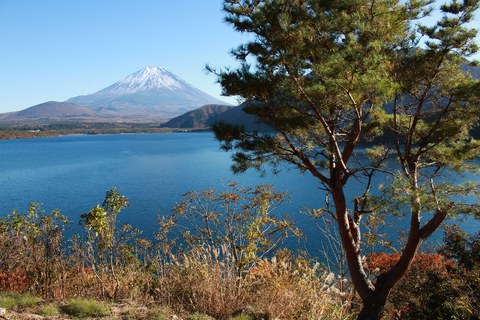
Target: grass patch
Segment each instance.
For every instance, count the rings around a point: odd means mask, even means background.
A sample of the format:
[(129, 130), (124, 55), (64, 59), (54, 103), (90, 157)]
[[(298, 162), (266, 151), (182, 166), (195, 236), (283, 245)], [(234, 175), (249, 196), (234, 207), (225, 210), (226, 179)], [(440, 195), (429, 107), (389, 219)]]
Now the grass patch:
[(256, 320), (255, 318), (249, 315), (245, 314), (242, 314), (235, 316), (228, 319), (229, 320)]
[(58, 308), (54, 305), (43, 305), (38, 312), (38, 314), (44, 317), (51, 317), (57, 315), (59, 312)]
[(62, 311), (68, 315), (80, 318), (93, 317), (100, 317), (104, 316), (108, 314), (110, 309), (109, 305), (102, 302), (91, 299), (76, 299), (69, 301), (66, 305), (62, 307)]
[(208, 315), (200, 313), (195, 313), (186, 318), (186, 320), (214, 320), (216, 319)]
[(167, 318), (163, 311), (161, 309), (153, 308), (155, 309), (150, 310), (148, 314), (146, 319), (149, 320), (166, 320)]
[(30, 294), (21, 294), (9, 292), (5, 292), (0, 294), (0, 307), (10, 310), (23, 310), (34, 306), (40, 302), (41, 300)]

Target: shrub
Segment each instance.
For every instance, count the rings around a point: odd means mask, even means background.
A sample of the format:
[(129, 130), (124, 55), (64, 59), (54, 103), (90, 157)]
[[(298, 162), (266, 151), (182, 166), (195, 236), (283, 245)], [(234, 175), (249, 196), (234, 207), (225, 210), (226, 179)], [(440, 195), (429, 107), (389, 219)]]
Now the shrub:
[[(444, 244), (437, 254), (418, 254), (406, 276), (394, 288), (387, 304), (387, 315), (394, 319), (480, 319), (480, 234), (470, 236), (457, 227), (449, 227), (445, 233)], [(369, 269), (376, 274), (385, 271), (396, 263), (399, 258), (399, 254), (376, 253), (368, 257)]]
[(456, 225), (450, 227), (446, 227), (446, 230), (444, 240), (444, 244), (439, 251), (442, 255), (457, 262), (459, 266), (467, 270), (472, 270), (480, 267), (480, 232), (475, 235), (469, 235)]
[[(255, 188), (241, 188), (234, 184), (222, 194), (208, 191), (187, 194), (185, 200), (177, 206), (175, 214), (163, 221), (156, 242), (139, 238), (135, 230), (128, 226), (118, 227), (116, 216), (128, 202), (116, 189), (109, 190), (103, 203), (81, 217), (87, 233), (82, 237), (76, 234), (67, 243), (62, 236), (68, 221), (57, 211), (47, 216), (34, 204), (27, 214), (14, 213), (0, 220), (0, 291), (9, 288), (20, 292), (29, 291), (47, 298), (67, 300), (74, 297), (109, 298), (148, 304), (161, 303), (156, 307), (124, 311), (123, 318), (169, 319), (175, 313), (182, 316), (191, 313), (193, 318), (208, 315), (221, 319), (237, 316), (236, 320), (280, 318), (285, 319), (315, 319), (327, 316), (331, 319), (346, 319), (349, 315), (349, 299), (334, 290), (338, 281), (333, 275), (326, 275), (315, 262), (276, 249), (287, 235), (298, 234), (288, 218), (275, 218), (274, 209), (284, 200), (283, 195), (273, 192), (269, 186), (259, 186)], [(76, 299), (59, 308), (63, 312), (74, 317), (99, 317), (109, 312), (109, 306), (98, 301)], [(189, 225), (191, 233), (183, 233), (183, 246), (176, 246), (178, 239), (168, 237), (178, 225), (176, 219), (186, 222), (199, 218), (203, 224)], [(8, 296), (4, 294), (0, 305), (12, 309), (20, 309), (29, 304), (15, 295)], [(52, 305), (34, 309), (40, 314), (48, 316), (57, 312)]]
[(290, 218), (286, 215), (279, 217), (275, 212), (279, 205), (285, 201), (285, 194), (273, 191), (271, 185), (260, 185), (248, 188), (238, 186), (236, 183), (230, 183), (224, 192), (215, 192), (214, 190), (194, 191), (185, 194), (182, 202), (178, 204), (174, 210), (175, 218), (182, 223), (186, 231), (182, 232), (183, 239), (191, 248), (208, 246), (218, 248), (224, 244), (234, 261), (238, 277), (255, 262), (267, 257), (271, 257), (281, 243), (289, 236), (300, 236), (300, 231), (294, 225)]
[[(417, 254), (408, 273), (414, 274), (419, 272), (423, 273), (435, 272), (446, 276), (455, 266), (453, 262), (440, 254)], [(400, 254), (390, 254), (379, 252), (368, 256), (369, 268), (374, 273), (384, 272), (393, 266), (400, 258)], [(375, 269), (379, 269), (376, 272)]]
[(333, 273), (327, 274), (321, 269), (319, 264), (300, 256), (291, 256), (282, 254), (269, 260), (263, 260), (249, 270), (246, 277), (246, 286), (252, 294), (254, 308), (263, 312), (250, 313), (257, 319), (322, 319), (326, 318), (333, 319), (348, 319), (352, 317), (350, 307), (350, 296), (339, 291), (337, 279)]
[(136, 231), (130, 226), (125, 224), (122, 228), (118, 228), (117, 218), (119, 213), (128, 205), (128, 199), (124, 196), (120, 194), (118, 188), (113, 188), (107, 192), (105, 198), (101, 206), (97, 205), (88, 212), (81, 215), (81, 223), (84, 227), (88, 237), (84, 243), (85, 247), (84, 250), (86, 258), (99, 282), (101, 288), (102, 296), (117, 299), (122, 286), (122, 284), (118, 276), (117, 266), (122, 262), (120, 257), (125, 256), (128, 250), (120, 250), (128, 248), (127, 242), (136, 236)]
[(223, 247), (216, 249), (211, 247), (201, 248), (196, 248), (183, 255), (176, 261), (165, 266), (165, 275), (159, 279), (157, 300), (166, 300), (171, 302), (174, 309), (179, 310), (185, 309), (191, 312), (198, 312), (206, 314), (210, 314), (218, 318), (231, 314), (242, 307), (246, 302), (247, 294), (243, 290), (239, 290), (239, 279), (236, 274), (236, 270), (234, 262), (227, 248)]
[[(440, 294), (440, 287), (448, 278), (451, 271), (454, 267), (454, 263), (448, 259), (439, 254), (418, 254), (413, 261), (412, 265), (406, 275), (393, 289), (386, 306), (386, 314), (392, 318), (409, 319), (441, 319), (440, 315), (447, 313), (448, 304), (445, 304), (446, 301), (438, 296), (434, 299), (433, 294)], [(400, 258), (399, 254), (376, 253), (369, 256), (368, 261), (370, 270), (376, 274), (382, 273), (392, 267)], [(438, 283), (434, 287), (432, 281), (436, 281)], [(415, 318), (410, 317), (415, 313)]]
[[(14, 211), (5, 218), (0, 219), (0, 272), (0, 286), (15, 290), (25, 290), (26, 285), (30, 285), (29, 289), (46, 298), (54, 298), (58, 290), (65, 285), (64, 278), (65, 271), (64, 238), (64, 232), (69, 222), (66, 216), (61, 215), (59, 211), (55, 210), (48, 214), (44, 211), (38, 203), (31, 203), (26, 213)], [(1, 280), (2, 274), (10, 276), (15, 280), (10, 282)]]

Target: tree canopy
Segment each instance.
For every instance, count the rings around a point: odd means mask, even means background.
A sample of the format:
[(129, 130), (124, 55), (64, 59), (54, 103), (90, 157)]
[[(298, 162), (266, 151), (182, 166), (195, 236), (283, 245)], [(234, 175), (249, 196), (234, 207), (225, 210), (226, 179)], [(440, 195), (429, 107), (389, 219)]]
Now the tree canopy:
[[(224, 0), (225, 20), (237, 31), (250, 34), (252, 39), (231, 52), (241, 62), (238, 68), (215, 71), (226, 95), (239, 95), (247, 101), (246, 111), (274, 129), (273, 133), (251, 132), (226, 124), (219, 124), (213, 129), (225, 150), (234, 150), (234, 171), (241, 172), (251, 168), (262, 169), (265, 162), (275, 165), (286, 162), (314, 176), (329, 193), (333, 206), (325, 209), (337, 223), (352, 282), (364, 305), (358, 319), (378, 319), (391, 289), (407, 271), (421, 243), (437, 229), (449, 214), (478, 212), (478, 204), (458, 202), (459, 195), (472, 194), (479, 197), (478, 185), (472, 183), (456, 184), (447, 180), (451, 171), (463, 172), (477, 169), (474, 162), (480, 156), (480, 142), (472, 137), (471, 132), (480, 125), (480, 82), (463, 70), (468, 57), (477, 51), (475, 40), (476, 30), (469, 27), (480, 1), (456, 1), (440, 6), (443, 16), (431, 27), (422, 26), (419, 19), (431, 13), (433, 1), (358, 0), (332, 1), (308, 0)], [(384, 213), (408, 215), (410, 219), (407, 240), (404, 244), (398, 262), (371, 282), (363, 267), (362, 217)], [(378, 197), (370, 193), (372, 178), (379, 171), (392, 175), (391, 183), (383, 189), (388, 196)], [(345, 194), (345, 187), (354, 179), (363, 179), (364, 192), (358, 195)], [(359, 156), (358, 146), (368, 143), (368, 162)]]

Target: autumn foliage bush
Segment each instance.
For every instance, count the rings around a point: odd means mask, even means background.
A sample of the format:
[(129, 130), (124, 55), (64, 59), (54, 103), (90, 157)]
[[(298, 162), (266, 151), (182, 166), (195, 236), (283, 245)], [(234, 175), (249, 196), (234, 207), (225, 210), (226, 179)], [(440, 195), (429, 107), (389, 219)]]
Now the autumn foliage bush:
[[(451, 270), (455, 267), (455, 263), (442, 255), (437, 253), (432, 254), (420, 253), (415, 257), (409, 272), (413, 274), (422, 273), (429, 273), (434, 272), (443, 275), (448, 275), (450, 269)], [(368, 261), (370, 270), (376, 273), (385, 271), (392, 267), (400, 259), (400, 254), (391, 254), (380, 252), (369, 255)]]
[[(444, 245), (440, 248), (439, 253), (427, 254), (423, 253), (417, 254), (407, 275), (394, 288), (386, 307), (386, 317), (392, 319), (480, 319), (480, 232), (476, 235), (468, 235), (457, 227), (451, 227), (446, 230), (444, 241)], [(375, 253), (370, 255), (367, 260), (368, 267), (371, 273), (375, 275), (385, 271), (397, 262), (400, 254)]]
[(119, 225), (117, 218), (129, 201), (115, 189), (108, 191), (103, 202), (80, 216), (84, 232), (66, 239), (63, 232), (68, 228), (69, 221), (57, 211), (46, 213), (36, 204), (31, 206), (27, 213), (15, 212), (0, 220), (0, 291), (7, 290), (29, 292), (46, 300), (67, 301), (80, 298), (113, 301), (129, 301), (148, 305), (165, 306), (180, 315), (205, 314), (220, 319), (243, 315), (256, 319), (346, 319), (350, 318), (349, 295), (338, 292), (335, 275), (326, 273), (316, 262), (279, 249), (284, 238), (298, 234), (288, 217), (277, 218), (274, 210), (283, 199), (283, 194), (273, 192), (268, 185), (242, 189), (233, 183), (223, 192), (208, 191), (188, 193), (172, 214), (159, 222), (159, 230), (155, 240), (140, 238), (140, 232), (128, 225)]
[[(351, 288), (308, 257), (282, 249), (280, 245), (285, 237), (298, 235), (298, 231), (286, 215), (277, 220), (274, 210), (283, 199), (281, 194), (275, 193), (269, 187), (241, 188), (234, 184), (220, 194), (212, 191), (189, 193), (170, 216), (161, 219), (155, 240), (141, 238), (139, 231), (127, 225), (120, 225), (116, 219), (128, 202), (115, 188), (107, 192), (105, 201), (82, 216), (83, 234), (66, 239), (63, 232), (68, 228), (69, 221), (57, 211), (47, 213), (34, 203), (25, 214), (15, 211), (0, 220), (0, 291), (28, 292), (47, 300), (68, 300), (80, 298), (90, 298), (113, 301), (131, 301), (168, 308), (179, 314), (205, 314), (220, 319), (246, 314), (254, 319), (347, 319), (354, 317), (355, 305)], [(388, 301), (386, 312), (387, 319), (480, 319), (480, 234), (470, 236), (454, 226), (447, 230), (443, 247), (436, 254), (417, 254), (406, 277), (398, 283)], [(366, 263), (372, 277), (388, 269), (398, 261), (399, 254), (376, 253), (368, 256)]]

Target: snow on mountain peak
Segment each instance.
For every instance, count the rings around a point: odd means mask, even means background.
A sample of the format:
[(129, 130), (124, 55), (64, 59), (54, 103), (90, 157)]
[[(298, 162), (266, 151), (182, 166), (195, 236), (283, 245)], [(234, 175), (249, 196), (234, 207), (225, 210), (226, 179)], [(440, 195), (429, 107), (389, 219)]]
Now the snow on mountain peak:
[(159, 89), (177, 90), (182, 88), (191, 87), (190, 85), (180, 78), (164, 68), (156, 66), (149, 66), (132, 74), (110, 86), (100, 91), (100, 93), (112, 94), (125, 93), (129, 93)]

